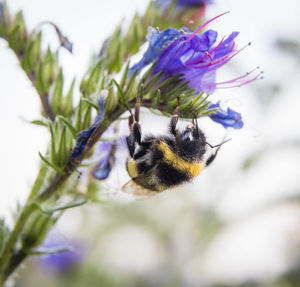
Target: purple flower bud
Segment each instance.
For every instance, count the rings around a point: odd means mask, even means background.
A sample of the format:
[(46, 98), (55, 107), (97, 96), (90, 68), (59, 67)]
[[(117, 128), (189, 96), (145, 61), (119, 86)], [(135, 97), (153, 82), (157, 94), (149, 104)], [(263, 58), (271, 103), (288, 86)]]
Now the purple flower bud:
[(71, 155), (71, 158), (75, 158), (80, 156), (84, 150), (87, 143), (92, 134), (101, 124), (103, 120), (105, 112), (105, 108), (106, 98), (107, 97), (101, 96), (99, 100), (99, 112), (96, 118), (94, 123), (87, 129), (78, 133), (77, 138), (77, 142), (75, 147)]
[[(98, 146), (98, 154), (103, 155), (103, 156), (99, 162), (95, 167), (93, 173), (93, 175), (96, 179), (101, 180), (107, 179), (115, 163), (116, 159), (116, 153), (120, 150), (125, 148), (125, 138), (124, 136), (112, 141), (101, 141)], [(109, 129), (108, 132), (110, 131)]]
[(225, 128), (231, 127), (235, 129), (240, 129), (243, 127), (243, 123), (242, 119), (241, 114), (233, 110), (228, 107), (227, 110), (222, 110), (224, 109), (220, 108), (220, 104), (219, 102), (215, 104), (211, 104), (208, 109), (218, 108), (218, 110), (213, 114), (209, 116), (212, 120), (220, 124)]

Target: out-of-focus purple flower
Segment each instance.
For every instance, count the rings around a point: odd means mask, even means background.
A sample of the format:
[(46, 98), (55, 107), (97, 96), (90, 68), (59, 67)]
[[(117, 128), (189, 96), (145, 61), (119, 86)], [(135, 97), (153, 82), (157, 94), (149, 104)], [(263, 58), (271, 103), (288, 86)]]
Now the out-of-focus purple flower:
[(1, 25), (4, 21), (4, 14), (3, 3), (4, 2), (0, 1), (0, 23)]
[(46, 238), (44, 243), (40, 247), (40, 248), (51, 251), (56, 249), (58, 250), (67, 247), (70, 250), (46, 255), (42, 255), (36, 258), (39, 264), (46, 272), (52, 273), (61, 274), (77, 266), (82, 261), (84, 254), (84, 247), (77, 243), (68, 243), (66, 247), (66, 241), (65, 242), (57, 237), (51, 235)]
[(101, 124), (102, 123), (105, 112), (106, 97), (104, 96), (100, 96), (99, 103), (99, 112), (96, 118), (94, 123), (87, 129), (80, 132), (77, 136), (77, 142), (75, 147), (71, 155), (72, 159), (80, 156), (84, 150), (88, 141), (92, 134)]
[(178, 29), (170, 28), (165, 30), (161, 32), (159, 30), (155, 29), (152, 27), (148, 27), (148, 32), (146, 36), (146, 38), (149, 44), (149, 46), (147, 50), (144, 54), (142, 59), (137, 63), (130, 68), (129, 73), (130, 76), (133, 75), (136, 70), (139, 72), (146, 66), (153, 62), (154, 61), (162, 54), (164, 50), (173, 40), (177, 38), (185, 32), (183, 31), (187, 31), (185, 27), (179, 30)]
[(96, 179), (101, 180), (107, 179), (115, 163), (116, 159), (116, 154), (118, 150), (120, 150), (124, 149), (125, 145), (125, 137), (121, 137), (117, 139), (112, 141), (101, 141), (98, 146), (98, 154), (103, 155), (103, 156), (99, 162), (95, 167), (93, 173), (93, 175)]
[(220, 124), (225, 128), (231, 127), (235, 129), (241, 129), (243, 126), (243, 122), (241, 114), (233, 110), (228, 107), (226, 111), (220, 107), (220, 102), (219, 102), (215, 104), (211, 104), (208, 109), (218, 108), (218, 110), (213, 114), (209, 116), (212, 120)]

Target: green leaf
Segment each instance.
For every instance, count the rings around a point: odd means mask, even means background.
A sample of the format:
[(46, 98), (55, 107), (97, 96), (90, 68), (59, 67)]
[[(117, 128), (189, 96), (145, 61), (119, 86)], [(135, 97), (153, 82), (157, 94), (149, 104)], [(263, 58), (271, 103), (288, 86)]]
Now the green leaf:
[(48, 127), (48, 124), (41, 120), (34, 120), (29, 123), (31, 123), (35, 125), (44, 126), (44, 127)]
[(1, 253), (5, 245), (9, 235), (9, 229), (4, 220), (5, 219), (0, 219), (0, 256), (1, 254)]
[(51, 162), (47, 159), (39, 152), (39, 155), (41, 159), (45, 164), (53, 169), (57, 172), (61, 174), (64, 174), (63, 170), (61, 169), (53, 163)]
[(117, 88), (118, 95), (119, 99), (119, 101), (122, 105), (127, 106), (127, 103), (125, 98), (125, 94), (124, 94), (122, 89), (115, 79), (112, 80), (112, 81)]
[(64, 99), (64, 115), (68, 117), (71, 116), (71, 115), (73, 111), (73, 92), (75, 81), (75, 77), (72, 82), (68, 92), (65, 98)]
[(83, 102), (82, 104), (82, 99), (80, 99), (80, 101), (78, 105), (77, 111), (76, 122), (75, 127), (77, 131), (81, 131), (82, 129), (81, 122), (82, 112), (82, 108)]
[(152, 106), (152, 108), (157, 109), (158, 106), (160, 101), (161, 94), (160, 89), (158, 89), (155, 96)]
[(97, 111), (98, 114), (99, 111), (99, 107), (94, 103), (90, 100), (86, 98), (82, 98), (83, 103), (84, 102), (93, 108)]
[(68, 204), (67, 204), (60, 206), (45, 209), (40, 205), (36, 203), (36, 205), (43, 213), (51, 215), (51, 214), (55, 212), (64, 210), (76, 207), (83, 205), (87, 203), (87, 200), (83, 200), (81, 201), (75, 202)]
[(67, 130), (66, 126), (64, 126), (61, 131), (60, 138), (60, 140), (58, 152), (59, 166), (63, 166), (65, 162), (67, 156), (66, 139), (66, 130)]
[(68, 119), (60, 115), (56, 116), (58, 117), (58, 119), (62, 121), (67, 127), (71, 133), (73, 138), (76, 140), (77, 138), (77, 132), (76, 130)]
[(29, 252), (29, 255), (35, 255), (33, 256), (39, 255), (37, 256), (44, 255), (49, 255), (61, 253), (67, 252), (71, 250), (71, 248), (69, 247), (64, 247), (60, 248), (47, 248), (43, 249), (41, 248), (33, 250)]
[(38, 175), (33, 185), (30, 193), (29, 200), (30, 200), (36, 196), (40, 191), (41, 187), (42, 187), (48, 171), (48, 165), (41, 165)]
[(86, 129), (90, 126), (91, 122), (91, 107), (90, 105), (86, 105), (85, 109), (84, 118), (82, 124), (82, 128), (85, 129)]
[(54, 129), (53, 125), (50, 121), (49, 123), (49, 127), (51, 139), (50, 148), (50, 157), (52, 162), (56, 162), (56, 141)]
[(62, 110), (63, 104), (63, 76), (62, 69), (60, 68), (58, 76), (56, 80), (55, 86), (53, 91), (51, 100), (53, 109), (54, 109), (55, 113), (57, 113)]
[(120, 84), (120, 87), (123, 89), (125, 85), (127, 79), (128, 73), (130, 62), (129, 60), (127, 63), (124, 71), (122, 77)]

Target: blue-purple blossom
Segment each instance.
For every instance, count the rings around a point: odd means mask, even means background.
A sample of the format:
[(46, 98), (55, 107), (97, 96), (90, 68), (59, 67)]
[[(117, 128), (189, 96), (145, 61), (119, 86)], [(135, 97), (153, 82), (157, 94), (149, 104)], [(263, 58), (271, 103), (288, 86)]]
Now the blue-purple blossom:
[[(190, 87), (194, 89), (198, 93), (204, 92), (208, 93), (212, 93), (217, 89), (222, 89), (226, 88), (239, 87), (261, 78), (261, 74), (249, 79), (248, 77), (254, 70), (232, 80), (216, 83), (216, 71), (224, 65), (241, 51), (249, 44), (240, 49), (236, 49), (235, 39), (239, 33), (233, 31), (228, 37), (224, 37), (217, 43), (218, 33), (212, 29), (199, 34), (198, 33), (204, 27), (215, 19), (227, 13), (226, 12), (210, 20), (200, 27), (193, 33), (186, 31), (178, 30), (178, 36), (171, 38), (166, 42), (164, 42), (165, 31), (168, 32), (169, 29), (162, 32), (148, 33), (149, 48), (140, 62), (135, 65), (131, 70), (143, 68), (148, 63), (158, 60), (149, 78), (158, 73), (163, 73), (160, 79), (161, 82), (172, 76), (178, 75), (188, 83)], [(154, 53), (153, 43), (165, 43), (162, 45), (157, 45)], [(176, 33), (173, 28), (172, 32), (175, 36)], [(146, 63), (144, 57), (147, 59)]]
[(93, 173), (93, 175), (96, 179), (101, 180), (107, 179), (115, 163), (116, 159), (116, 155), (117, 151), (125, 148), (125, 137), (121, 137), (117, 139), (112, 141), (101, 141), (98, 146), (98, 153), (103, 156), (99, 162), (95, 167)]
[(203, 91), (210, 93), (214, 92), (217, 87), (216, 78), (216, 70), (225, 64), (234, 56), (238, 53), (234, 40), (238, 34), (238, 32), (233, 32), (225, 39), (223, 38), (217, 45), (216, 42), (218, 34), (215, 30), (209, 30), (201, 34), (194, 35), (190, 33), (183, 35), (177, 39), (165, 49), (159, 58), (151, 75), (161, 72), (165, 72), (162, 77), (165, 78), (178, 74), (182, 74), (182, 78), (189, 82), (189, 86), (195, 89), (199, 93)]
[(243, 121), (240, 113), (237, 112), (233, 110), (228, 107), (226, 111), (220, 107), (220, 103), (219, 102), (215, 104), (210, 104), (209, 109), (218, 108), (218, 110), (213, 114), (209, 116), (212, 120), (220, 124), (225, 128), (231, 127), (235, 129), (241, 129), (243, 126)]
[(66, 251), (44, 255), (38, 256), (37, 260), (39, 264), (46, 272), (53, 273), (61, 274), (67, 271), (76, 266), (82, 261), (84, 253), (84, 249), (82, 245), (75, 243), (67, 244), (67, 246), (65, 241), (61, 240), (56, 236), (51, 235), (46, 238), (44, 243), (40, 247), (43, 249), (51, 251), (56, 249), (57, 250), (68, 247)]
[(0, 23), (1, 25), (4, 21), (4, 13), (3, 4), (4, 3), (0, 2)]
[[(213, 3), (212, 2), (212, 0), (178, 0), (176, 3), (175, 8), (190, 8), (194, 6), (202, 6)], [(165, 9), (174, 1), (172, 0), (157, 0), (155, 3), (157, 7), (164, 10)]]
[(102, 96), (101, 96), (99, 100), (99, 111), (94, 123), (87, 129), (80, 132), (77, 136), (77, 142), (75, 147), (71, 155), (72, 159), (80, 156), (84, 150), (88, 141), (92, 134), (101, 124), (103, 120), (105, 112), (106, 97)]
[(193, 6), (202, 5), (211, 4), (212, 2), (212, 0), (178, 0), (177, 3), (177, 5), (184, 6)]
[(161, 32), (159, 30), (155, 29), (152, 27), (148, 27), (148, 32), (146, 36), (146, 38), (149, 44), (149, 46), (147, 50), (144, 54), (142, 59), (137, 63), (131, 67), (129, 71), (129, 75), (133, 75), (136, 70), (139, 72), (146, 66), (155, 61), (162, 54), (164, 50), (173, 40), (177, 38), (185, 32), (183, 31), (187, 31), (185, 27), (180, 30), (172, 28), (167, 29)]

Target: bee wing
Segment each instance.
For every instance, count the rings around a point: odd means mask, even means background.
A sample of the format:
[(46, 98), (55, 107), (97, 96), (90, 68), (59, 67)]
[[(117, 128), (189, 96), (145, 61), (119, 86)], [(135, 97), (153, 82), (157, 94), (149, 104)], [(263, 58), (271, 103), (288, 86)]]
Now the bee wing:
[(143, 200), (148, 199), (158, 194), (160, 192), (150, 190), (150, 189), (145, 188), (140, 185), (139, 185), (132, 180), (130, 180), (122, 187), (122, 191), (125, 193), (132, 195), (133, 195), (136, 200)]

